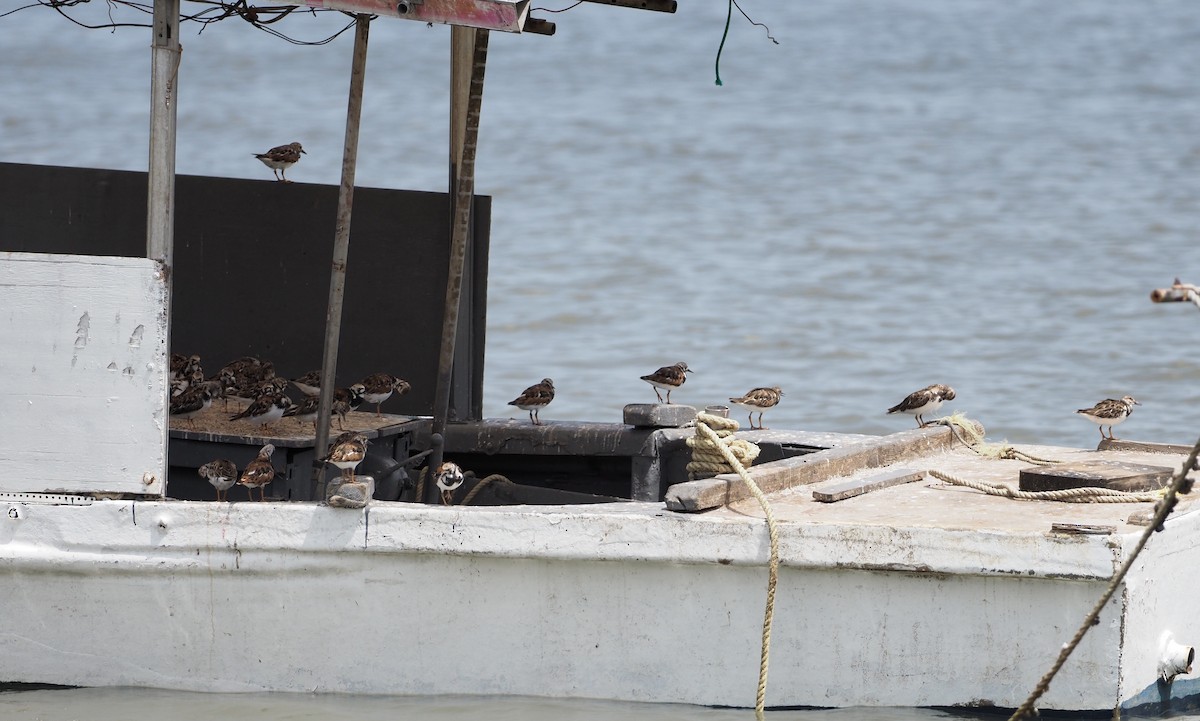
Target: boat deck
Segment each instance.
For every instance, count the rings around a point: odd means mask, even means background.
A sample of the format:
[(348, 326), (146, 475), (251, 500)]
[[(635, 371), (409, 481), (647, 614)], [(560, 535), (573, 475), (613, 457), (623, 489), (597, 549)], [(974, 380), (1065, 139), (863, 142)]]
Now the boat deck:
[[(928, 474), (924, 479), (883, 488), (834, 502), (815, 501), (813, 493), (854, 481), (863, 481), (902, 468), (917, 471), (935, 470), (960, 479), (1004, 485), (1018, 491), (1020, 471), (1034, 466), (1024, 461), (986, 458), (960, 445), (956, 448), (901, 462), (888, 467), (861, 469), (853, 473), (768, 494), (775, 518), (784, 522), (937, 528), (952, 530), (988, 530), (1019, 533), (1030, 532), (1071, 531), (1070, 526), (1079, 527), (1076, 532), (1127, 533), (1144, 526), (1155, 505), (1150, 502), (1126, 503), (1085, 503), (1012, 499), (941, 481)], [(1022, 451), (1034, 457), (1068, 463), (1101, 461), (1163, 467), (1177, 472), (1187, 458), (1183, 454), (1120, 450), (1091, 450), (1044, 446), (1021, 446)], [(753, 497), (740, 499), (704, 514), (719, 517), (761, 517), (765, 514)], [(1196, 502), (1195, 495), (1183, 496), (1174, 514), (1190, 511)]]

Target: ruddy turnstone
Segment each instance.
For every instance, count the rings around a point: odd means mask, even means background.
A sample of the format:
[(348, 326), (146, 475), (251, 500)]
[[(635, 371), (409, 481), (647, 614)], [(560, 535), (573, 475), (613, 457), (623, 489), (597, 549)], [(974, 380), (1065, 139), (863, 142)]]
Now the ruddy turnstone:
[(341, 478), (343, 482), (353, 479), (354, 470), (365, 457), (368, 442), (365, 436), (355, 431), (349, 431), (338, 436), (331, 445), (328, 454), (320, 460), (337, 466), (341, 471)]
[(686, 373), (692, 372), (683, 361), (670, 366), (665, 366), (648, 375), (641, 376), (641, 379), (652, 385), (660, 403), (664, 402), (660, 389), (666, 390), (666, 403), (670, 404), (670, 392), (686, 382)]
[(360, 384), (365, 388), (363, 399), (365, 402), (377, 404), (377, 417), (381, 416), (381, 404), (393, 395), (402, 396), (412, 388), (409, 382), (386, 373), (375, 373), (363, 379)]
[(319, 395), (306, 395), (302, 400), (290, 406), (284, 413), (284, 417), (290, 417), (302, 422), (309, 422), (313, 423), (313, 429), (315, 434), (320, 401)]
[(171, 398), (169, 409), (169, 415), (174, 419), (187, 420), (191, 426), (194, 417), (210, 407), (212, 402), (212, 394), (210, 389), (205, 383), (190, 387), (179, 395)]
[[(779, 403), (783, 393), (779, 387), (757, 387), (740, 397), (730, 397), (729, 402), (749, 411), (750, 429), (766, 430), (766, 427), (762, 425), (762, 416), (764, 411), (775, 406)], [(756, 410), (759, 414), (759, 426), (754, 426), (753, 415)]]
[[(1077, 410), (1076, 413), (1081, 415), (1091, 421), (1098, 424), (1102, 439), (1116, 440), (1113, 434), (1113, 426), (1121, 423), (1129, 417), (1133, 410), (1133, 406), (1141, 404), (1131, 396), (1126, 395), (1119, 399), (1106, 399), (1099, 402), (1091, 408)], [(1107, 436), (1102, 432), (1105, 425), (1109, 426), (1109, 433)]]
[(945, 401), (952, 400), (956, 397), (954, 389), (944, 384), (933, 384), (910, 394), (898, 404), (888, 409), (887, 414), (900, 413), (908, 413), (914, 415), (919, 427), (924, 427), (927, 423), (922, 419), (924, 414), (933, 412), (939, 409)]
[(260, 426), (264, 426), (282, 418), (286, 410), (293, 404), (287, 395), (267, 393), (259, 396), (246, 409), (232, 416), (229, 420), (247, 420)]
[(437, 469), (434, 475), (434, 479), (437, 486), (441, 491), (442, 505), (451, 505), (453, 492), (463, 484), (465, 477), (460, 467), (452, 462), (443, 462)]
[(203, 377), (203, 372), (200, 365), (201, 359), (199, 355), (184, 356), (180, 354), (172, 353), (170, 359), (170, 375), (172, 379), (186, 379), (190, 380), (194, 379), (198, 370), (201, 380)]
[(363, 401), (365, 393), (365, 387), (359, 382), (347, 388), (339, 388), (335, 389), (332, 405), (332, 413), (339, 415), (339, 429), (344, 429), (346, 415), (350, 412), (358, 409)]
[(254, 153), (253, 155), (274, 171), (276, 180), (288, 183), (293, 182), (286, 179), (285, 171), (299, 161), (301, 154), (306, 154), (299, 141), (275, 147), (264, 153)]
[(297, 387), (305, 396), (319, 396), (320, 392), (321, 374), (321, 370), (313, 370), (297, 378), (292, 379), (291, 383)]
[(512, 400), (508, 404), (529, 412), (531, 420), (534, 425), (542, 425), (538, 413), (554, 399), (555, 393), (553, 382), (550, 378), (545, 378), (539, 383), (525, 389), (516, 399)]
[(250, 499), (254, 498), (251, 490), (256, 487), (260, 489), (260, 501), (265, 501), (265, 486), (271, 483), (275, 474), (275, 470), (270, 460), (275, 448), (272, 444), (266, 444), (260, 451), (256, 458), (249, 463), (243, 471), (238, 483), (247, 487)]
[(218, 459), (202, 465), (198, 470), (198, 474), (209, 482), (216, 490), (217, 501), (228, 500), (227, 492), (238, 480), (237, 468), (233, 462), (223, 459)]

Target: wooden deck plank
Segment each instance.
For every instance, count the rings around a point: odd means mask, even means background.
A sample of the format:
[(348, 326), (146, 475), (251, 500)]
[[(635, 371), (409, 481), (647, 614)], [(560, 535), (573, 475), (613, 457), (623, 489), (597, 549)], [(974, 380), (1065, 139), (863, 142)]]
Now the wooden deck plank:
[(924, 479), (927, 472), (918, 470), (906, 469), (898, 469), (892, 471), (868, 476), (862, 479), (845, 482), (825, 489), (813, 491), (813, 498), (820, 502), (831, 503), (862, 495), (880, 489)]

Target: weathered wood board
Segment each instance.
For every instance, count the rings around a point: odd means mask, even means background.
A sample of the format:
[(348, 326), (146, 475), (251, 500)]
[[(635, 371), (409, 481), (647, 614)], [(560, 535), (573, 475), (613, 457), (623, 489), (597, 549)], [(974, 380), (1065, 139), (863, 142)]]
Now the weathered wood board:
[(1019, 488), (1023, 491), (1045, 491), (1087, 487), (1097, 487), (1128, 491), (1138, 491), (1155, 490), (1166, 485), (1173, 473), (1173, 468), (1112, 461), (1089, 461), (1076, 463), (1066, 463), (1022, 469), (1019, 475)]
[(813, 499), (820, 502), (836, 502), (888, 487), (921, 480), (925, 477), (925, 472), (911, 469), (899, 469), (885, 473), (874, 474), (858, 480), (850, 481), (827, 488), (813, 491)]
[(150, 259), (0, 252), (0, 393), (0, 491), (85, 493), (94, 492), (161, 495), (164, 490), (167, 433), (166, 284), (158, 263)]

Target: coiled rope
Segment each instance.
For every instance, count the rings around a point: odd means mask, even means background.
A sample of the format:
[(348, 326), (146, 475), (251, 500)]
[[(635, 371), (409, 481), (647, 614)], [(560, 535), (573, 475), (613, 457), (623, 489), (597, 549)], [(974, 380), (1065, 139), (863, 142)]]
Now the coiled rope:
[(929, 470), (929, 475), (948, 483), (981, 491), (989, 495), (1006, 497), (1018, 500), (1031, 500), (1085, 503), (1126, 503), (1158, 501), (1162, 496), (1161, 492), (1130, 492), (1098, 487), (1085, 487), (1045, 491), (1025, 491), (1017, 490), (1002, 484), (995, 484), (959, 478), (937, 470)]
[[(692, 460), (686, 465), (686, 470), (693, 479), (697, 477), (733, 472), (736, 468), (728, 462), (725, 452), (727, 450), (742, 466), (751, 465), (760, 453), (760, 448), (751, 442), (732, 437), (739, 428), (738, 422), (724, 417), (703, 413), (699, 413), (694, 423), (698, 430), (695, 435), (686, 439), (686, 443), (692, 450)], [(710, 431), (710, 435), (701, 435), (699, 428), (702, 424)]]
[[(755, 710), (757, 720), (762, 721), (765, 713), (765, 695), (767, 682), (771, 631), (779, 564), (777, 525), (770, 505), (765, 495), (749, 475), (743, 463), (743, 458), (748, 459), (747, 463), (752, 463), (759, 453), (758, 447), (746, 441), (730, 437), (739, 426), (736, 421), (700, 412), (696, 422), (696, 435), (686, 441), (693, 450), (693, 462), (688, 464), (688, 473), (694, 473), (693, 464), (716, 465), (710, 458), (714, 451), (724, 462), (718, 472), (723, 472), (731, 469), (738, 474), (764, 511), (769, 537), (769, 557), (767, 595), (762, 634), (760, 665)], [(699, 452), (701, 460), (695, 460)]]
[(1097, 624), (1102, 609), (1110, 600), (1153, 533), (1164, 530), (1165, 519), (1174, 509), (1178, 501), (1177, 495), (1190, 492), (1192, 484), (1187, 478), (1188, 472), (1196, 466), (1197, 458), (1200, 454), (1200, 439), (1192, 448), (1187, 460), (1175, 475), (1162, 498), (1156, 506), (1154, 517), (1143, 533), (1134, 549), (1115, 575), (1105, 591), (1084, 620), (1072, 639), (1063, 646), (1055, 662), (1046, 674), (1042, 677), (1029, 697), (1010, 717), (1009, 721), (1020, 721), (1034, 714), (1034, 704), (1047, 691), (1052, 680), (1092, 626)]

